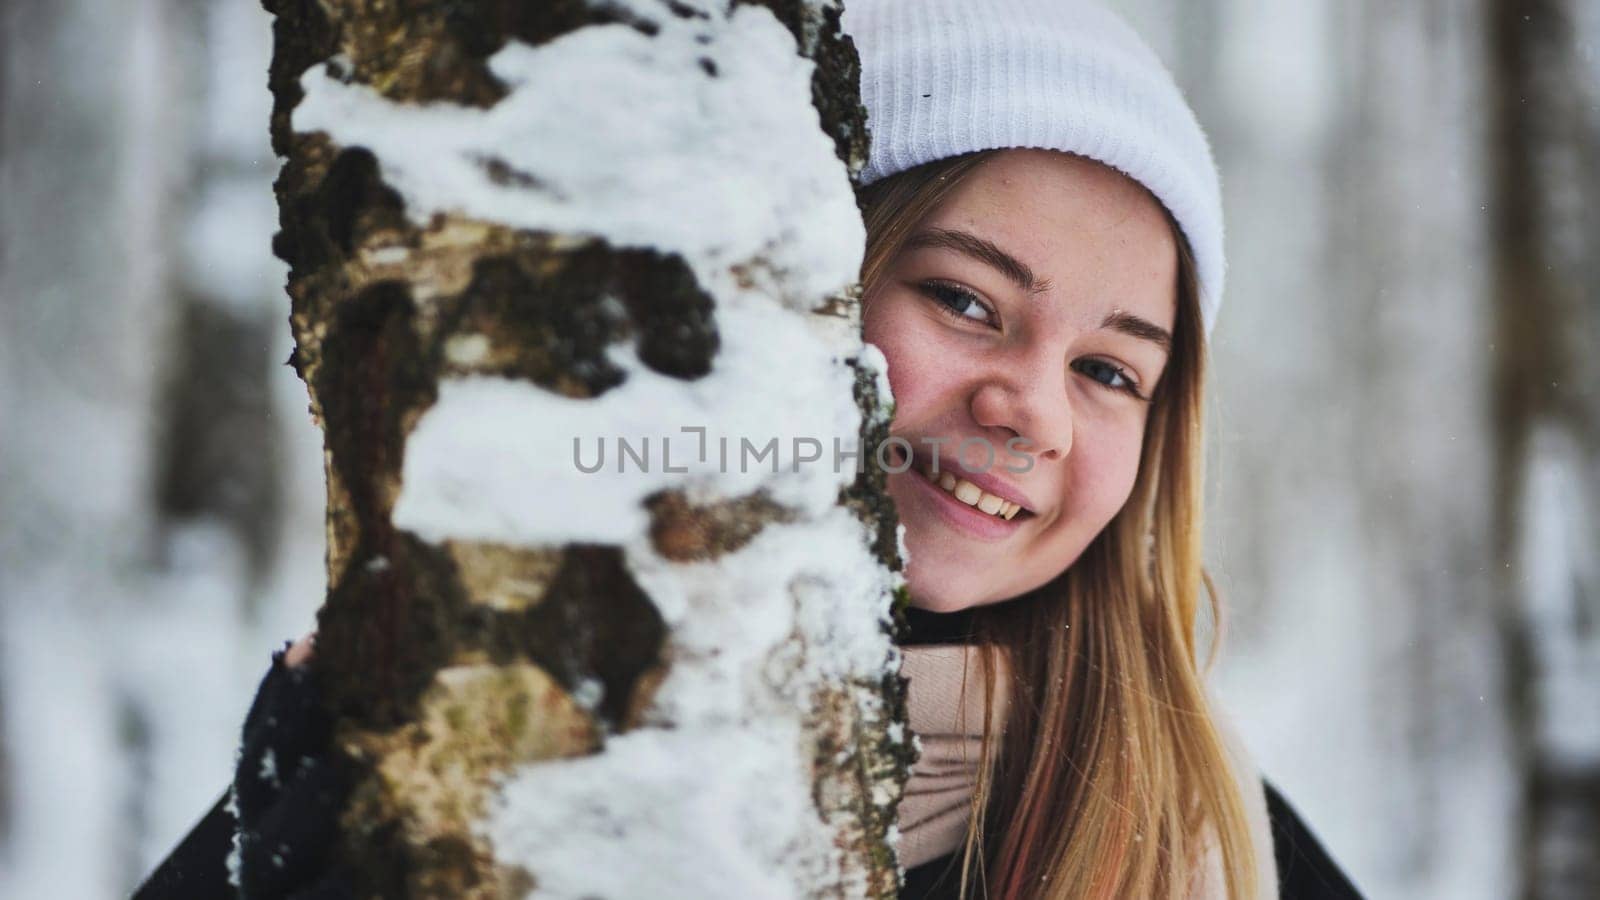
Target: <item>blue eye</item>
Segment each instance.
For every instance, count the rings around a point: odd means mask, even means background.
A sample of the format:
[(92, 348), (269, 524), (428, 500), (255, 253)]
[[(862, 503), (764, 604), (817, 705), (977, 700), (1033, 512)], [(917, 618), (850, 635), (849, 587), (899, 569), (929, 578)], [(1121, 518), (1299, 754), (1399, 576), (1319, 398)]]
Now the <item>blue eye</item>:
[(993, 313), (974, 293), (958, 285), (939, 281), (926, 281), (916, 286), (919, 291), (932, 300), (942, 311), (958, 318), (979, 323), (992, 324)]
[(1138, 390), (1138, 385), (1124, 368), (1104, 360), (1090, 358), (1073, 363), (1073, 367), (1107, 389), (1125, 393), (1144, 400)]

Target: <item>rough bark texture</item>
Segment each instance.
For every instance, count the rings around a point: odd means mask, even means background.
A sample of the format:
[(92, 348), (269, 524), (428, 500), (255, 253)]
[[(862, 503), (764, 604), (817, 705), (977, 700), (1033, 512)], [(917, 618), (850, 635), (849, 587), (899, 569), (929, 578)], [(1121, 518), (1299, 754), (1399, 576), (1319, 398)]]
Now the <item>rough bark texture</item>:
[[(1580, 65), (1579, 5), (1559, 0), (1498, 0), (1493, 6), (1492, 68), (1495, 97), (1494, 245), (1496, 249), (1496, 301), (1493, 391), (1497, 461), (1494, 520), (1503, 601), (1502, 640), (1510, 674), (1506, 701), (1522, 764), (1521, 897), (1574, 899), (1600, 894), (1600, 746), (1578, 746), (1562, 726), (1563, 699), (1592, 694), (1597, 665), (1593, 653), (1598, 595), (1586, 580), (1586, 560), (1599, 536), (1580, 511), (1600, 509), (1600, 366), (1593, 351), (1600, 334), (1595, 206), (1600, 197), (1593, 159), (1600, 146), (1600, 118), (1593, 115), (1594, 86)], [(1544, 580), (1526, 548), (1541, 542), (1584, 548), (1571, 569)], [(1568, 466), (1562, 507), (1542, 505), (1532, 483)], [(1559, 690), (1571, 680), (1586, 684), (1576, 696)]]
[[(586, 238), (512, 230), (497, 224), (439, 215), (422, 228), (412, 223), (370, 152), (290, 128), (302, 73), (322, 64), (398, 103), (441, 102), (488, 107), (505, 94), (484, 61), (511, 40), (537, 45), (589, 24), (620, 21), (650, 35), (653, 25), (585, 2), (379, 2), (372, 0), (266, 0), (274, 22), (272, 144), (286, 162), (276, 184), (282, 227), (273, 248), (290, 266), (294, 367), (309, 388), (312, 413), (325, 432), (328, 599), (319, 622), (318, 658), (340, 726), (338, 743), (364, 774), (345, 818), (344, 856), (358, 871), (365, 897), (519, 897), (539, 875), (501, 866), (471, 828), (494, 778), (516, 764), (593, 753), (607, 734), (628, 730), (663, 674), (663, 622), (613, 546), (525, 547), (458, 541), (429, 544), (391, 524), (408, 432), (436, 398), (441, 377), (476, 373), (521, 379), (574, 399), (598, 397), (623, 379), (604, 355), (609, 344), (629, 341), (655, 372), (690, 381), (710, 371), (720, 345), (712, 302), (681, 259)], [(817, 701), (818, 806), (858, 810), (862, 824), (849, 851), (868, 860), (877, 895), (893, 894), (896, 868), (883, 842), (893, 811), (868, 789), (904, 770), (909, 748), (874, 731), (855, 712), (849, 687)], [(866, 157), (853, 48), (836, 36), (837, 11), (775, 0), (768, 4), (819, 64), (813, 88), (824, 126), (853, 172)], [(670, 560), (708, 560), (738, 547), (787, 511), (759, 496), (706, 508), (668, 491), (651, 502), (654, 544)], [(879, 481), (865, 475), (845, 500), (879, 531), (881, 559), (894, 561), (894, 522)], [(490, 177), (515, 184), (538, 178), (495, 160), (483, 162)], [(902, 719), (900, 685), (891, 677), (882, 686), (890, 716)], [(869, 410), (879, 405), (865, 376), (860, 398)], [(627, 316), (609, 314), (606, 300), (619, 300)], [(867, 417), (878, 432), (888, 419)]]

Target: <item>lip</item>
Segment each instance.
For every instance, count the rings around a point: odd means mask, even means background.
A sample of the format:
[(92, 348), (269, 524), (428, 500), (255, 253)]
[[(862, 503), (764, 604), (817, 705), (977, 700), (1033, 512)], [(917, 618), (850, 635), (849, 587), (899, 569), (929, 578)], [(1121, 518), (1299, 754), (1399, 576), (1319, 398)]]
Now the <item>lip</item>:
[[(922, 501), (947, 526), (976, 540), (992, 543), (1005, 540), (1018, 531), (1027, 520), (1032, 519), (1032, 512), (1022, 512), (1011, 520), (1001, 519), (958, 500), (925, 476), (913, 455), (911, 467), (898, 475), (908, 479), (926, 499)], [(995, 479), (975, 479), (985, 472), (966, 472), (961, 468), (952, 468), (949, 460), (943, 456), (939, 459), (939, 471), (963, 472), (962, 477), (988, 492), (1019, 504), (1025, 509), (1029, 509), (1026, 496), (1002, 482), (995, 484)], [(1000, 488), (994, 491), (989, 485)]]
[(926, 495), (926, 503), (939, 518), (950, 527), (972, 538), (987, 542), (996, 542), (1004, 540), (1016, 532), (1027, 519), (1020, 516), (1011, 520), (1000, 519), (962, 502), (931, 481), (917, 467), (913, 466), (900, 475), (910, 479), (920, 493)]
[[(949, 472), (973, 484), (984, 491), (1021, 506), (1026, 513), (1036, 513), (1036, 506), (1024, 492), (996, 475), (991, 471), (970, 471), (956, 458), (941, 453), (936, 455), (938, 473)], [(927, 457), (914, 451), (912, 455), (912, 470), (920, 471), (921, 464), (925, 461), (930, 461), (935, 457)]]

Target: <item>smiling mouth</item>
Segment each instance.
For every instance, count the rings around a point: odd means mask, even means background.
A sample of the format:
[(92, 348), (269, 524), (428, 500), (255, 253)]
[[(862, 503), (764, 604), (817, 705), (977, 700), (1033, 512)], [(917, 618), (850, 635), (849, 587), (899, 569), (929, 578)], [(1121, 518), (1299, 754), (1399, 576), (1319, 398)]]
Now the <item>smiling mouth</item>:
[[(942, 468), (938, 475), (933, 474), (933, 459), (917, 454), (911, 459), (912, 467), (926, 480), (960, 502), (1000, 520), (1009, 521), (1019, 517), (1028, 518), (1035, 514), (1018, 504), (985, 491), (974, 484), (953, 474), (948, 468)], [(897, 464), (903, 464), (905, 456), (896, 448)]]

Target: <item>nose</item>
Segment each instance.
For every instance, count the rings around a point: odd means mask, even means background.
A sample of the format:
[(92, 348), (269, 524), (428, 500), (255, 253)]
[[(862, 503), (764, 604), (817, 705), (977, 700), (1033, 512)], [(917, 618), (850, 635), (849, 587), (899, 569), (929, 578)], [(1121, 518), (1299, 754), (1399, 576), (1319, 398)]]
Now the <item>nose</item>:
[(1016, 449), (1042, 460), (1061, 460), (1070, 452), (1073, 438), (1073, 415), (1070, 407), (1064, 366), (1053, 365), (1042, 359), (1031, 362), (1016, 355), (1007, 355), (981, 377), (973, 389), (969, 406), (974, 420), (983, 428), (1006, 432), (998, 437), (1001, 443), (1013, 437), (1023, 438)]

